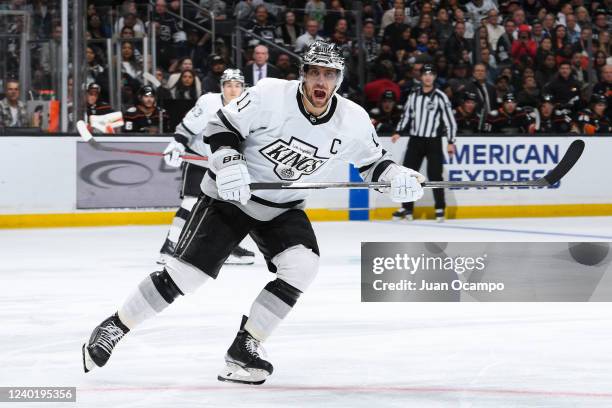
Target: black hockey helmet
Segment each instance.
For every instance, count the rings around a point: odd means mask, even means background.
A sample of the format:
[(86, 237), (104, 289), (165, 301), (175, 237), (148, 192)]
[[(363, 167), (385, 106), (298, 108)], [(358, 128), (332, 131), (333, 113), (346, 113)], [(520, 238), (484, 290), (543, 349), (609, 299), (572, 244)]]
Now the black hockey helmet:
[(150, 85), (144, 85), (138, 90), (137, 95), (138, 99), (141, 100), (143, 96), (151, 96), (155, 97), (156, 96), (155, 89)]
[(541, 97), (540, 102), (540, 106), (546, 103), (550, 103), (550, 104), (554, 105), (554, 99), (553, 95), (549, 94), (543, 94)]
[(391, 90), (385, 90), (382, 94), (380, 100), (382, 101), (386, 100), (390, 100), (394, 101), (396, 100), (395, 95), (395, 93)]
[(516, 103), (516, 98), (513, 92), (507, 92), (503, 97), (503, 101), (504, 103), (508, 102), (512, 102)]
[(590, 99), (590, 103), (594, 105), (599, 104), (603, 104), (607, 106), (607, 98), (604, 94), (598, 93), (593, 93)]
[(477, 97), (476, 93), (469, 91), (465, 91), (462, 98), (462, 103), (469, 100), (476, 102), (477, 101)]

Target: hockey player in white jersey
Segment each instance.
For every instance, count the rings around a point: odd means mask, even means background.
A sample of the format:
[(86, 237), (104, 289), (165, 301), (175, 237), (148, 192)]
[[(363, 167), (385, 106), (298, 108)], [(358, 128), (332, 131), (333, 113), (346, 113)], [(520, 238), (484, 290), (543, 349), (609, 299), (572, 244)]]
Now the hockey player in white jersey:
[(322, 41), (315, 41), (304, 54), (300, 81), (265, 79), (220, 110), (207, 127), (205, 139), (212, 151), (211, 166), (203, 181), (203, 194), (195, 205), (173, 256), (162, 270), (145, 279), (114, 315), (102, 322), (83, 346), (83, 359), (86, 370), (106, 364), (113, 349), (125, 334), (146, 319), (160, 312), (178, 297), (194, 291), (210, 278), (216, 278), (232, 247), (249, 234), (265, 257), (269, 270), (276, 273), (275, 279), (267, 283), (251, 305), (249, 317), (243, 316), (238, 333), (225, 355), (226, 366), (218, 376), (218, 380), (261, 385), (273, 371), (272, 364), (263, 358), (261, 347), (311, 284), (318, 272), (319, 248), (312, 227), (303, 209), (307, 194), (300, 190), (259, 190), (251, 193), (250, 182), (311, 181), (324, 179), (331, 160), (338, 159), (352, 163), (359, 169), (364, 180), (390, 182), (388, 193), (394, 202), (415, 201), (422, 197), (424, 176), (394, 163), (382, 148), (367, 113), (359, 106), (335, 93), (342, 80), (344, 62), (337, 47)]
[[(209, 165), (207, 160), (195, 160), (183, 162), (180, 156), (186, 153), (201, 156), (210, 157), (210, 150), (203, 140), (203, 133), (209, 120), (214, 117), (219, 109), (243, 93), (245, 81), (242, 72), (238, 69), (226, 69), (221, 76), (220, 82), (222, 93), (209, 93), (200, 97), (193, 108), (187, 113), (181, 122), (176, 128), (173, 141), (171, 141), (164, 151), (164, 160), (171, 167), (182, 167), (182, 178), (180, 195), (182, 200), (181, 204), (173, 220), (165, 241), (160, 251), (160, 258), (158, 263), (165, 264), (166, 260), (173, 254), (182, 229), (201, 191), (200, 185)], [(254, 264), (254, 253), (236, 245), (225, 264)]]

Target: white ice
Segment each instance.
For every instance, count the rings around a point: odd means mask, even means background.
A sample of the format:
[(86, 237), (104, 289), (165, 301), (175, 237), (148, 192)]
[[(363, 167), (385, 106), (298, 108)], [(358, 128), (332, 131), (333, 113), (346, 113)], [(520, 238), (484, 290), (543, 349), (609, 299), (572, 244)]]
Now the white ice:
[[(233, 385), (216, 381), (225, 353), (237, 330), (241, 317), (267, 280), (272, 278), (259, 254), (255, 266), (225, 267), (217, 281), (210, 281), (195, 294), (179, 299), (160, 315), (135, 329), (121, 342), (106, 367), (83, 374), (79, 347), (99, 322), (111, 314), (144, 277), (156, 269), (155, 258), (166, 231), (165, 227), (127, 227), (21, 230), (0, 230), (0, 386), (77, 386), (78, 404), (33, 404), (29, 406), (131, 407), (369, 407), (612, 407), (612, 308), (606, 303), (360, 303), (360, 241), (575, 241), (612, 240), (612, 217), (581, 218), (486, 220), (456, 220), (441, 225), (421, 220), (410, 225), (387, 222), (315, 223), (322, 254), (321, 268), (317, 280), (265, 346), (276, 371), (262, 387)], [(248, 240), (245, 246), (256, 249)]]

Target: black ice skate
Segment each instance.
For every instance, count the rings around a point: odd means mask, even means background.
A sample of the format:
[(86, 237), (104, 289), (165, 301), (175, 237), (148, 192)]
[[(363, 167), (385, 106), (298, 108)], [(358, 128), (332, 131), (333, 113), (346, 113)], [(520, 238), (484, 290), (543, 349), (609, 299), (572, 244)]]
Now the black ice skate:
[(402, 208), (397, 211), (396, 211), (392, 214), (393, 218), (393, 220), (401, 220), (412, 221), (413, 217), (412, 213), (409, 213), (407, 209), (403, 208)]
[(120, 320), (116, 312), (115, 314), (105, 320), (98, 326), (94, 329), (88, 342), (82, 345), (83, 366), (86, 373), (97, 367), (101, 367), (105, 365), (110, 357), (115, 346), (129, 330)]
[(260, 357), (260, 353), (263, 352), (260, 342), (253, 337), (249, 332), (243, 328), (248, 318), (243, 316), (240, 329), (234, 341), (228, 350), (225, 356), (226, 366), (222, 372), (218, 375), (218, 380), (246, 384), (258, 385), (264, 383), (266, 378), (273, 373), (273, 365)]
[(239, 246), (236, 246), (229, 256), (225, 262), (225, 264), (232, 265), (249, 265), (254, 263), (255, 254), (252, 252)]

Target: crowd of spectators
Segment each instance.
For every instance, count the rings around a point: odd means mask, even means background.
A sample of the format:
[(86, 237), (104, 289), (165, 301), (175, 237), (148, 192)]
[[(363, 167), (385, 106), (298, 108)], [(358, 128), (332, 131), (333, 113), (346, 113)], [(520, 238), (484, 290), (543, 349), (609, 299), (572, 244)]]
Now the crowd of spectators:
[[(583, 133), (586, 116), (596, 121), (596, 133), (606, 133), (612, 105), (612, 66), (610, 32), (612, 27), (611, 0), (366, 0), (359, 2), (347, 0), (233, 1), (199, 0), (199, 5), (211, 14), (177, 0), (135, 1), (89, 0), (87, 6), (86, 87), (92, 83), (99, 85), (98, 98), (108, 102), (110, 86), (109, 66), (120, 58), (121, 75), (120, 106), (114, 107), (125, 112), (139, 103), (138, 92), (147, 81), (155, 88), (156, 105), (170, 111), (170, 117), (186, 109), (203, 93), (219, 92), (219, 78), (225, 68), (237, 66), (231, 44), (236, 23), (244, 28), (241, 53), (242, 67), (249, 86), (266, 77), (293, 79), (298, 78), (298, 55), (315, 39), (326, 38), (341, 49), (347, 62), (347, 73), (339, 92), (363, 105), (370, 113), (379, 130), (390, 128), (408, 95), (419, 83), (419, 73), (423, 64), (433, 63), (437, 71), (436, 85), (448, 95), (459, 118), (470, 110), (477, 119), (465, 119), (471, 133), (498, 131), (537, 131), (541, 125), (541, 106), (552, 106), (554, 114), (570, 122), (569, 129)], [(47, 38), (50, 44), (59, 42), (62, 28), (57, 19), (57, 0), (11, 0), (8, 7), (29, 9), (33, 13), (37, 38)], [(52, 58), (55, 47), (47, 47), (33, 63), (32, 89), (45, 89), (53, 79)], [(156, 39), (156, 62), (155, 81), (145, 80), (144, 72), (152, 72), (152, 55), (144, 56), (143, 37), (153, 33)], [(529, 124), (498, 129), (491, 124), (515, 113), (528, 116)], [(108, 61), (103, 40), (111, 38), (119, 45), (112, 61)], [(213, 52), (212, 35), (178, 18), (180, 14), (204, 28), (218, 27)], [(365, 65), (359, 65), (361, 51)], [(606, 112), (597, 116), (603, 104)], [(10, 30), (18, 32), (18, 24)], [(18, 67), (18, 60), (10, 63)]]

